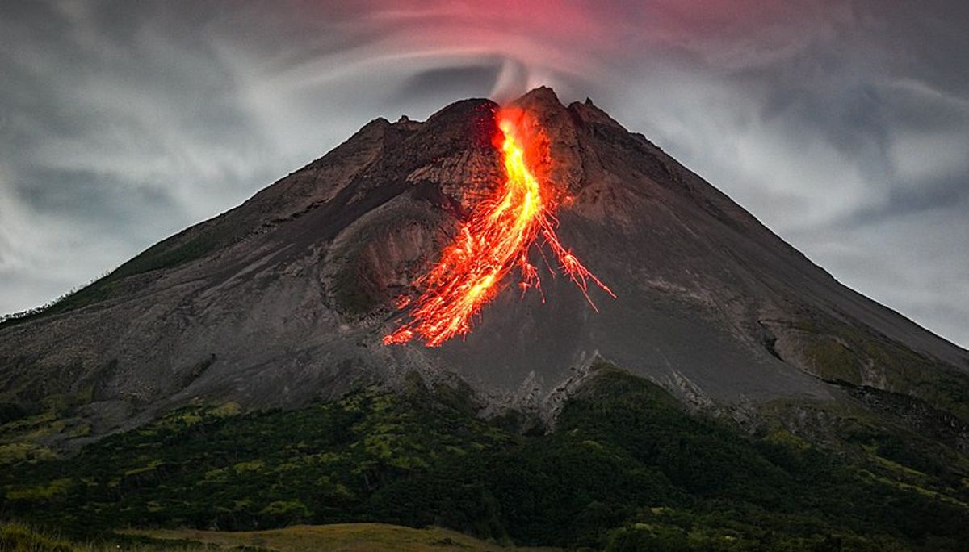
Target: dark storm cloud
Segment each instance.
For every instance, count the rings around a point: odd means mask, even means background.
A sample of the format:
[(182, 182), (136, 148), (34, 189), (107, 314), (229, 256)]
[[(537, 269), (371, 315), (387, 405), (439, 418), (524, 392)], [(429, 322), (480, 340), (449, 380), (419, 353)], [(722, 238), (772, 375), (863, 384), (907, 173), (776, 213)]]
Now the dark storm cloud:
[(842, 281), (966, 346), (969, 340), (969, 261), (963, 251), (969, 237), (969, 65), (962, 60), (969, 47), (969, 9), (960, 1), (727, 0), (615, 2), (294, 1), (205, 2), (49, 1), (3, 2), (0, 20), (0, 311), (31, 307), (101, 273), (164, 236), (235, 205), (256, 190), (334, 146), (373, 117), (426, 116), (448, 102), (471, 96), (509, 97), (539, 84), (551, 84), (565, 101), (589, 96), (631, 129), (640, 131), (725, 191)]

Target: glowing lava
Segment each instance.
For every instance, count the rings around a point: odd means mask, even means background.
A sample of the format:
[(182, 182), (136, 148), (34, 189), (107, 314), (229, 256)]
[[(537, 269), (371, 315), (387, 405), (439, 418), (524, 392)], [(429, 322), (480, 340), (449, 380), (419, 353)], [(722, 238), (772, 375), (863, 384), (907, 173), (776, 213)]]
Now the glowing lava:
[[(471, 318), (499, 293), (502, 280), (516, 267), (520, 270), (522, 293), (533, 287), (540, 289), (539, 270), (527, 259), (531, 246), (540, 235), (558, 261), (560, 267), (580, 289), (591, 306), (595, 307), (587, 293), (590, 280), (615, 298), (613, 292), (582, 265), (570, 251), (562, 246), (555, 232), (557, 221), (553, 214), (560, 196), (552, 185), (538, 179), (528, 165), (547, 157), (547, 141), (529, 117), (519, 109), (503, 108), (497, 115), (500, 127), (494, 142), (502, 151), (506, 179), (491, 198), (481, 201), (474, 209), (468, 222), (462, 224), (454, 241), (444, 249), (440, 262), (414, 283), (425, 290), (414, 302), (410, 321), (383, 338), (385, 344), (404, 343), (419, 335), (428, 347), (436, 347), (452, 337), (469, 333)], [(405, 298), (397, 303), (399, 309), (411, 302)]]

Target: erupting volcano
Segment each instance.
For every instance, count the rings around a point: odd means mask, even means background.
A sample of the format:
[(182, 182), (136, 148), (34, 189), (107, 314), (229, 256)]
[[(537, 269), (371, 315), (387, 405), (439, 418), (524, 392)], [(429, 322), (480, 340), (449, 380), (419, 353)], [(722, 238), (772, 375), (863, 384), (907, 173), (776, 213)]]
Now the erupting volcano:
[(941, 401), (967, 377), (969, 354), (838, 283), (726, 196), (640, 134), (630, 132), (591, 101), (562, 104), (551, 89), (538, 88), (502, 107), (487, 99), (465, 99), (443, 107), (423, 121), (375, 119), (329, 153), (262, 190), (244, 204), (168, 238), (57, 305), (0, 324), (0, 403), (39, 406), (46, 397), (87, 397), (71, 427), (56, 437), (70, 443), (116, 432), (183, 404), (237, 402), (243, 409), (294, 408), (322, 399), (336, 399), (366, 383), (409, 390), (414, 373), (433, 385), (465, 386), (494, 414), (510, 407), (550, 418), (600, 358), (661, 384), (697, 407), (738, 404), (744, 409), (780, 399), (849, 400), (836, 381), (867, 389), (880, 386)]
[[(537, 168), (548, 156), (548, 142), (536, 121), (523, 110), (506, 107), (497, 111), (498, 130), (493, 141), (503, 157), (504, 182), (492, 195), (476, 205), (468, 221), (461, 225), (453, 242), (444, 249), (440, 261), (414, 283), (425, 291), (415, 300), (410, 321), (384, 337), (384, 344), (404, 343), (419, 335), (428, 347), (437, 347), (450, 338), (470, 332), (470, 319), (500, 292), (502, 282), (513, 269), (518, 268), (522, 293), (533, 287), (541, 292), (538, 268), (528, 259), (532, 247), (539, 235), (552, 253), (561, 269), (580, 289), (592, 308), (596, 308), (586, 292), (590, 280), (614, 298), (613, 292), (584, 266), (573, 253), (562, 245), (555, 231), (557, 221), (553, 215), (562, 194), (549, 179), (540, 177)], [(555, 275), (540, 244), (537, 248), (551, 274)], [(411, 299), (405, 296), (398, 300), (398, 309), (411, 305)]]

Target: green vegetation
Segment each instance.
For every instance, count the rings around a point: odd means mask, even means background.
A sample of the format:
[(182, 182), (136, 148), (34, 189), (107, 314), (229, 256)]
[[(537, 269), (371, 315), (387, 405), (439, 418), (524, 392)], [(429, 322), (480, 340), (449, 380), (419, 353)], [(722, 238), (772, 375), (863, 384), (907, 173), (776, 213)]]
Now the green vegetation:
[[(94, 384), (84, 384), (78, 392), (64, 394), (56, 392), (69, 386), (71, 375), (81, 371), (79, 367), (69, 367), (59, 373), (59, 377), (42, 378), (32, 371), (29, 363), (6, 363), (0, 358), (0, 371), (10, 369), (4, 382), (10, 391), (0, 396), (0, 440), (0, 470), (9, 464), (55, 458), (58, 454), (51, 448), (53, 443), (83, 436), (90, 432), (90, 425), (78, 415), (81, 406), (92, 403)], [(15, 402), (19, 396), (29, 400), (21, 402)], [(115, 363), (108, 363), (108, 369)]]
[(41, 533), (21, 524), (0, 524), (0, 550), (12, 552), (74, 552), (79, 549), (69, 542)]
[(58, 537), (23, 524), (13, 523), (0, 523), (0, 550), (10, 552), (115, 552), (119, 550), (145, 552), (163, 552), (168, 551), (191, 552), (206, 550), (246, 550), (250, 552), (265, 552), (265, 549), (243, 546), (224, 548), (183, 539), (156, 539), (145, 536), (116, 535), (111, 539), (80, 542)]
[(239, 414), (236, 408), (193, 406), (137, 430), (105, 438), (69, 459), (38, 459), (17, 463), (0, 472), (0, 512), (82, 537), (126, 527), (192, 527), (205, 530), (248, 531), (306, 523), (383, 522), (413, 527), (441, 526), (495, 542), (612, 550), (896, 550), (933, 551), (960, 550), (969, 535), (969, 492), (965, 459), (953, 451), (925, 450), (906, 434), (879, 431), (859, 422), (851, 437), (855, 454), (836, 455), (776, 426), (751, 436), (727, 422), (692, 415), (660, 387), (602, 364), (596, 378), (565, 404), (553, 433), (520, 435), (514, 415), (486, 422), (478, 418), (469, 390), (444, 386), (429, 389), (417, 378), (410, 379), (407, 393), (389, 394), (363, 388), (336, 402), (315, 404), (300, 410)]
[(887, 337), (867, 328), (856, 326), (829, 316), (812, 313), (790, 327), (799, 333), (807, 345), (805, 359), (814, 371), (825, 380), (859, 386), (865, 384), (865, 373), (873, 373), (885, 380), (876, 386), (919, 398), (953, 414), (969, 424), (969, 376), (947, 365), (934, 361)]

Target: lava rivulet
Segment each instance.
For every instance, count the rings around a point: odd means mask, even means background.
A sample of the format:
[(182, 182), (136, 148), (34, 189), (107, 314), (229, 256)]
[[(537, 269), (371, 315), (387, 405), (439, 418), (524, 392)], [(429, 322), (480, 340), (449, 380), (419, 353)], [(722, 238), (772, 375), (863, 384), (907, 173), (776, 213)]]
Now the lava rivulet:
[[(538, 270), (529, 260), (529, 251), (539, 235), (557, 260), (561, 269), (580, 289), (593, 308), (595, 307), (587, 293), (590, 280), (614, 298), (612, 291), (589, 271), (559, 240), (555, 231), (557, 220), (553, 217), (559, 195), (552, 184), (537, 177), (531, 166), (547, 155), (547, 141), (531, 118), (520, 109), (502, 108), (497, 115), (499, 124), (495, 144), (502, 152), (506, 180), (492, 195), (475, 206), (468, 221), (462, 224), (453, 242), (444, 248), (440, 261), (414, 283), (425, 291), (414, 301), (409, 321), (384, 338), (384, 344), (404, 343), (419, 335), (428, 347), (436, 347), (454, 336), (469, 333), (472, 317), (499, 293), (502, 280), (515, 268), (519, 269), (522, 294), (530, 288), (540, 289)], [(412, 302), (404, 299), (397, 304), (401, 309)]]

